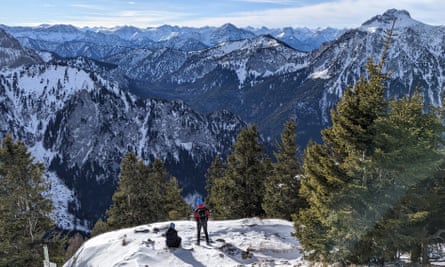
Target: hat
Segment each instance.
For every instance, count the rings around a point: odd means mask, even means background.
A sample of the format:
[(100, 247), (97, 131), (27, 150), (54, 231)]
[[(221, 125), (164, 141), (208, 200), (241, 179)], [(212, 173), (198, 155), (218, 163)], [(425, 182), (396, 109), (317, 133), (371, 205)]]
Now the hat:
[(170, 223), (170, 228), (175, 229), (175, 225), (172, 221), (172, 223)]
[(197, 201), (197, 204), (198, 206), (203, 204), (202, 198), (201, 200), (200, 197)]

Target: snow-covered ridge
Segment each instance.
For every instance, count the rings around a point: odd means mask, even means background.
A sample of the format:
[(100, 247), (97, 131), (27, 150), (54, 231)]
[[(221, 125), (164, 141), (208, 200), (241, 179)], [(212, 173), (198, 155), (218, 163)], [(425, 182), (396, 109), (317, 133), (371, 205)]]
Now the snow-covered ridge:
[(174, 221), (178, 234), (182, 239), (183, 246), (188, 248), (168, 249), (165, 244), (165, 238), (163, 234), (171, 222), (159, 222), (115, 231), (102, 234), (87, 241), (70, 260), (65, 263), (63, 267), (98, 266), (121, 266), (136, 267), (143, 266), (158, 267), (173, 266), (178, 267), (195, 266), (300, 266), (305, 264), (302, 258), (301, 249), (297, 239), (292, 236), (293, 228), (293, 222), (275, 219), (263, 219), (251, 218), (247, 219), (220, 221), (209, 220), (208, 226), (210, 239), (214, 242), (209, 246), (205, 246), (205, 241), (201, 241), (202, 246), (193, 245), (196, 241), (196, 223), (192, 221)]
[[(38, 65), (24, 66), (13, 69), (7, 69), (1, 73), (2, 77), (1, 82), (5, 84), (13, 84), (12, 88), (6, 92), (9, 98), (15, 100), (14, 106), (21, 110), (27, 109), (34, 106), (30, 101), (39, 101), (38, 112), (51, 113), (60, 110), (68, 99), (81, 90), (85, 90), (89, 92), (96, 89), (99, 85), (106, 87), (114, 93), (118, 93), (117, 87), (106, 80), (92, 73), (88, 73), (82, 69), (64, 66), (50, 64), (48, 65)], [(43, 110), (48, 107), (51, 110)]]
[(235, 72), (238, 78), (240, 88), (246, 85), (246, 82), (275, 75), (294, 72), (307, 66), (308, 64), (308, 53), (296, 50), (270, 36), (261, 36), (255, 38), (221, 43), (214, 47), (201, 51), (191, 52), (190, 62), (184, 62), (184, 67), (170, 79), (179, 83), (190, 82), (203, 77), (219, 66), (225, 69), (231, 70)]
[(0, 25), (0, 27), (5, 29), (17, 38), (24, 44), (32, 46), (34, 49), (35, 42), (45, 42), (49, 44), (56, 44), (60, 45), (69, 42), (88, 42), (94, 44), (134, 47), (167, 47), (179, 49), (191, 50), (202, 49), (202, 46), (211, 47), (226, 41), (233, 41), (253, 38), (257, 36), (268, 34), (286, 43), (296, 49), (307, 51), (313, 50), (323, 42), (335, 39), (345, 31), (345, 29), (335, 29), (331, 28), (323, 29), (293, 28), (288, 27), (283, 29), (255, 28), (250, 27), (243, 29), (230, 24), (226, 24), (219, 27), (203, 27), (199, 28), (164, 25), (159, 27), (139, 28), (131, 26), (126, 26), (111, 28), (77, 28), (70, 25), (43, 25), (36, 27), (12, 27), (5, 25)]

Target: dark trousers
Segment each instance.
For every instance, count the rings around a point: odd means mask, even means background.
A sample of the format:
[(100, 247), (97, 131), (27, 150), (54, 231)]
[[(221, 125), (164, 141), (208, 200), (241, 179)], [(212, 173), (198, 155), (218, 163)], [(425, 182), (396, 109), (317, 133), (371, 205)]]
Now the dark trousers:
[(166, 243), (167, 247), (173, 247), (178, 248), (181, 244), (181, 238), (179, 237), (177, 237), (173, 240), (167, 240)]
[(197, 243), (199, 246), (200, 240), (201, 228), (205, 229), (204, 230), (205, 235), (206, 239), (206, 242), (209, 243), (209, 238), (207, 228), (207, 221), (202, 222), (198, 221), (197, 224)]

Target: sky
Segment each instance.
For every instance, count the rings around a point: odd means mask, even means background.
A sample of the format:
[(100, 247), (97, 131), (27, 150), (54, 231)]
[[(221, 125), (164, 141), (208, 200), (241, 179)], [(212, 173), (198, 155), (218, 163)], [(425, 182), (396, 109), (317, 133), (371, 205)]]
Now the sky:
[(291, 0), (143, 0), (29, 0), (25, 1), (9, 0), (1, 0), (0, 23), (10, 26), (36, 26), (42, 24), (69, 24), (79, 27), (110, 27), (128, 25), (144, 28), (166, 25), (198, 27), (207, 26), (220, 26), (226, 23), (231, 23), (239, 27), (260, 27), (265, 26), (271, 28), (294, 27), (323, 28), (327, 27), (342, 28), (353, 28), (358, 27), (364, 22), (372, 17), (383, 13), (389, 9), (394, 8), (408, 11), (413, 19), (432, 25), (445, 25), (445, 17), (443, 13), (445, 9), (445, 0)]

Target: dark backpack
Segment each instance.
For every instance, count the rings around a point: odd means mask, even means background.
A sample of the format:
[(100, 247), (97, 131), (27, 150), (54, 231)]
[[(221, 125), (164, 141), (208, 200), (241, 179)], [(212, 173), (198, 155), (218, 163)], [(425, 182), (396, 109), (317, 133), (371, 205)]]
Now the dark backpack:
[(199, 221), (201, 221), (202, 222), (207, 220), (206, 209), (207, 208), (200, 208), (197, 210)]

